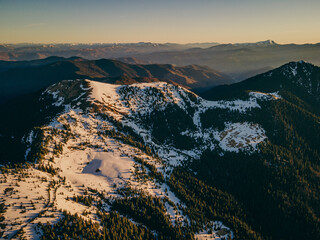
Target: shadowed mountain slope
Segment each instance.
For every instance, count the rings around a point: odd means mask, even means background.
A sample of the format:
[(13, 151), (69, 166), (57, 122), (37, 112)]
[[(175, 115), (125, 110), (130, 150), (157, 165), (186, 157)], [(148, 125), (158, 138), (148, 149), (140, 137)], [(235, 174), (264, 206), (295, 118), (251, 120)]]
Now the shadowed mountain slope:
[[(23, 94), (31, 93), (57, 82), (66, 79), (84, 79), (89, 78), (104, 82), (123, 84), (138, 82), (143, 82), (166, 81), (180, 85), (190, 89), (203, 89), (219, 85), (225, 83), (230, 83), (231, 79), (227, 76), (210, 68), (193, 65), (182, 67), (177, 67), (169, 64), (135, 65), (127, 64), (119, 61), (103, 59), (99, 60), (86, 60), (77, 58), (74, 60), (65, 59), (61, 62), (59, 57), (53, 59), (39, 60), (31, 62), (15, 63), (7, 62), (7, 68), (17, 66), (18, 68), (11, 69), (0, 73), (0, 82), (1, 86), (0, 93), (0, 101), (2, 101)], [(54, 59), (60, 60), (45, 65), (46, 62), (54, 61)]]

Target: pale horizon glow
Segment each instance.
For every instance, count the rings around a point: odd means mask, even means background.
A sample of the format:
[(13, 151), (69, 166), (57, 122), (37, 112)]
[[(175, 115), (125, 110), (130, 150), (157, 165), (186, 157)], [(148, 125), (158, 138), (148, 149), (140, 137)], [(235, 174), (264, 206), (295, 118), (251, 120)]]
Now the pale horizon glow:
[(320, 7), (320, 1), (316, 0), (301, 1), (295, 0), (240, 0), (164, 0), (160, 1), (152, 0), (120, 0), (116, 1), (102, 0), (94, 0), (90, 1), (78, 0), (61, 1), (31, 0), (27, 1), (15, 0), (10, 1), (0, 0), (0, 42), (8, 44), (13, 43), (37, 43), (41, 44), (76, 43), (131, 43), (142, 42), (165, 43), (199, 43), (203, 42), (234, 43), (256, 42), (270, 39), (280, 44), (297, 43), (295, 44), (320, 43), (320, 16), (317, 11)]

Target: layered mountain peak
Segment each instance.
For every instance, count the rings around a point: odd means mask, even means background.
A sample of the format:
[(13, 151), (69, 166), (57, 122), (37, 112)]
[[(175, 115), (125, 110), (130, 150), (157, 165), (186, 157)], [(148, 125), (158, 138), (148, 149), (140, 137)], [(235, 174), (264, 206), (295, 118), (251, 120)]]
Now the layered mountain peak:
[(309, 104), (314, 108), (319, 108), (320, 98), (320, 68), (310, 63), (303, 61), (299, 61), (295, 62), (290, 62), (275, 69), (248, 79), (239, 83), (216, 87), (201, 95), (205, 98), (213, 100), (229, 98), (238, 97), (245, 91), (252, 90), (266, 92), (275, 92), (280, 91), (290, 95), (294, 95), (298, 97)]
[(316, 72), (318, 67), (317, 67), (310, 63), (300, 60), (301, 61), (294, 62), (290, 62), (282, 66), (275, 70), (275, 71), (279, 71), (284, 77), (289, 78), (299, 77), (301, 78), (310, 77), (315, 70)]
[(255, 46), (264, 47), (276, 45), (278, 44), (274, 41), (269, 39), (270, 40), (261, 41), (250, 43), (237, 43), (232, 45), (237, 46), (248, 46), (253, 47)]
[(269, 39), (270, 40), (268, 40), (257, 42), (258, 45), (274, 45), (278, 44), (274, 41)]
[(269, 81), (274, 82), (274, 86), (277, 86), (281, 91), (281, 89), (295, 93), (299, 95), (302, 94), (306, 97), (313, 97), (317, 99), (319, 98), (320, 88), (320, 68), (310, 63), (301, 60), (297, 62), (291, 62), (280, 67), (263, 75), (263, 78), (269, 79)]

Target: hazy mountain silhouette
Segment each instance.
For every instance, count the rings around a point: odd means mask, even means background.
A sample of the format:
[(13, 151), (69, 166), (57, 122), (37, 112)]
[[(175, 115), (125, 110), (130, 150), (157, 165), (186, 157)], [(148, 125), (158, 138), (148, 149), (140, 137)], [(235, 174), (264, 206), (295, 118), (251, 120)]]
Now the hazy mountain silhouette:
[[(65, 59), (61, 59), (56, 57), (52, 57), (47, 59), (27, 62), (2, 62), (3, 68), (12, 68), (9, 70), (0, 72), (0, 82), (1, 86), (0, 93), (0, 102), (19, 95), (33, 92), (65, 79), (93, 79), (104, 82), (123, 84), (129, 84), (143, 81), (147, 82), (162, 81), (166, 81), (171, 83), (175, 83), (190, 89), (199, 90), (226, 83), (231, 83), (232, 79), (226, 75), (206, 67), (191, 65), (183, 67), (179, 67), (168, 64), (151, 64), (153, 65), (128, 64), (115, 60), (99, 59), (101, 60), (87, 60), (79, 58)], [(45, 64), (52, 61), (54, 63)], [(17, 66), (17, 68), (12, 67)]]

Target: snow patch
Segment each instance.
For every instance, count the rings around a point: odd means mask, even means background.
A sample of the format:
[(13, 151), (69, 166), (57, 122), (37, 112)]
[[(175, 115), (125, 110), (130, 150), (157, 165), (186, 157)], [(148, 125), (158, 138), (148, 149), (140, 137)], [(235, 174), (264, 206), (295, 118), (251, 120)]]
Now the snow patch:
[(281, 99), (281, 97), (279, 93), (279, 92), (268, 93), (258, 92), (253, 91), (249, 93), (249, 95), (256, 98), (256, 99), (265, 100), (276, 100)]
[(213, 239), (217, 240), (230, 239), (234, 239), (234, 235), (230, 228), (226, 227), (221, 221), (215, 221), (208, 224), (212, 226), (202, 231), (197, 234), (195, 234), (195, 239), (198, 240), (208, 240)]
[(242, 123), (227, 123), (225, 129), (221, 132), (220, 132), (218, 140), (220, 141), (219, 145), (222, 149), (226, 151), (239, 152), (240, 149), (247, 150), (252, 149), (256, 149), (258, 144), (266, 139), (265, 131), (261, 127), (260, 125), (246, 122)]

